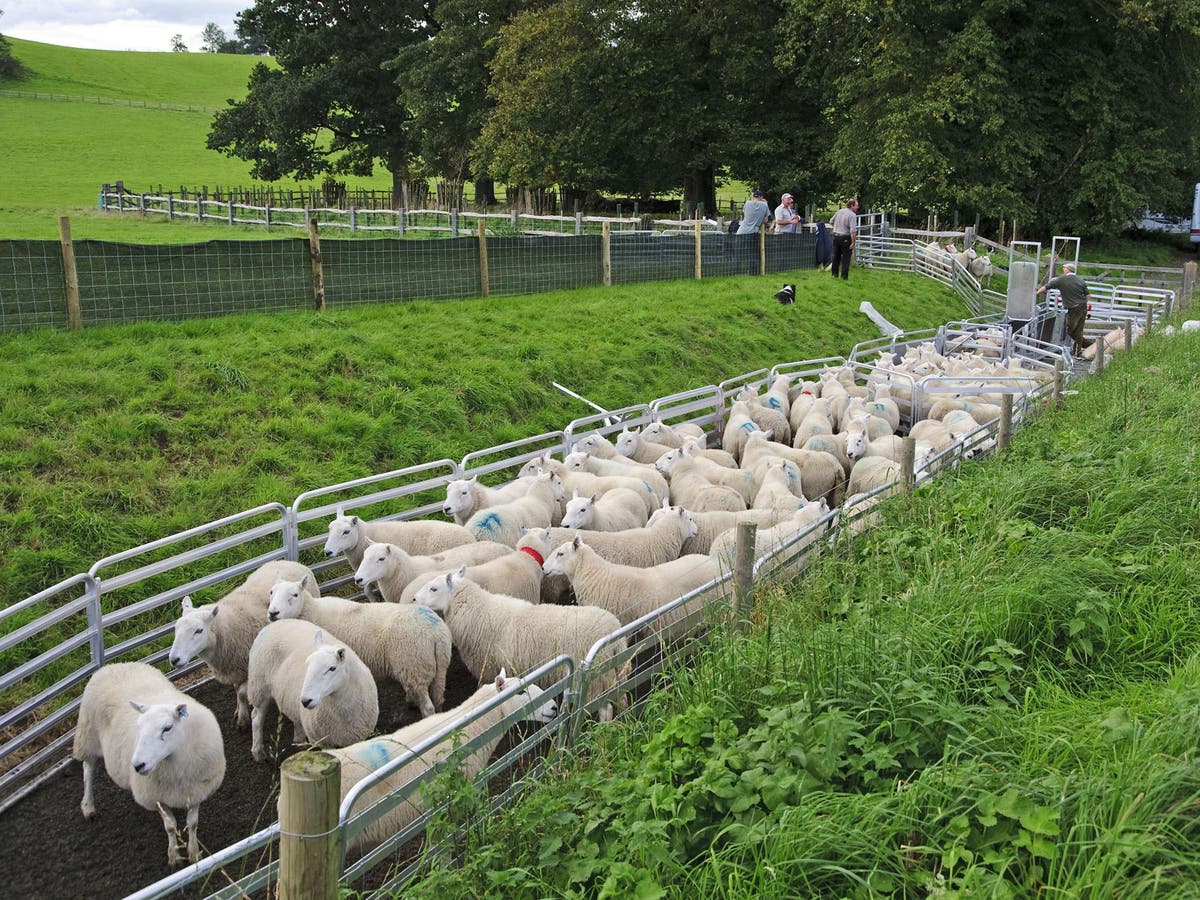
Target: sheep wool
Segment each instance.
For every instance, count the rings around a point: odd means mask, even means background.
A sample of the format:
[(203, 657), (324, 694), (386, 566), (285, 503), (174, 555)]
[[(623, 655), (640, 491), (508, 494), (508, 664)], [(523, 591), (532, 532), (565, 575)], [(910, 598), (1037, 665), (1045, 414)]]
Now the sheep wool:
[(221, 731), (213, 714), (204, 706), (175, 687), (161, 672), (149, 665), (137, 662), (104, 664), (89, 680), (82, 695), (72, 755), (82, 763), (84, 790), (80, 811), (89, 819), (96, 815), (93, 786), (95, 764), (102, 759), (108, 774), (119, 787), (131, 792), (136, 803), (147, 810), (159, 810), (168, 839), (168, 865), (173, 868), (179, 863), (178, 824), (172, 809), (186, 808), (187, 852), (190, 863), (200, 859), (198, 832), (199, 806), (221, 786), (226, 766)]
[(438, 617), (411, 605), (362, 603), (335, 597), (314, 597), (308, 589), (309, 581), (280, 580), (273, 586), (268, 614), (271, 621), (299, 618), (311, 622), (354, 650), (376, 679), (394, 681), (402, 686), (407, 700), (419, 708), (423, 716), (431, 715), (443, 705), (447, 671), (451, 660), (452, 642), (449, 629)]
[(532, 483), (525, 495), (517, 499), (475, 512), (464, 526), (480, 541), (493, 541), (515, 549), (522, 527), (549, 527), (562, 499), (562, 484), (549, 473), (542, 473), (531, 478)]
[(343, 554), (352, 569), (357, 569), (370, 542), (385, 542), (395, 544), (414, 556), (434, 555), (462, 545), (474, 542), (474, 536), (460, 525), (439, 520), (421, 519), (406, 521), (377, 520), (365, 521), (356, 516), (346, 516), (339, 507), (337, 515), (329, 524), (327, 541), (324, 547), (324, 555), (330, 559)]
[(642, 496), (627, 488), (617, 488), (602, 494), (592, 494), (588, 496), (581, 496), (577, 493), (568, 503), (562, 519), (562, 528), (583, 528), (599, 531), (617, 531), (644, 526), (649, 515)]
[[(493, 592), (514, 596), (532, 603), (540, 603), (544, 574), (538, 562), (525, 552), (510, 550), (505, 556), (467, 568), (468, 577)], [(411, 604), (418, 590), (434, 576), (443, 576), (454, 569), (450, 566), (417, 576), (402, 591), (399, 602), (403, 605)]]
[(462, 564), (473, 565), (506, 556), (511, 550), (505, 545), (490, 541), (480, 541), (459, 546), (433, 556), (418, 556), (410, 554), (397, 545), (386, 543), (374, 543), (369, 545), (355, 573), (355, 582), (360, 588), (375, 583), (385, 600), (394, 601), (399, 599), (405, 586), (423, 573), (452, 568)]
[(310, 742), (323, 748), (343, 746), (365, 738), (374, 730), (378, 717), (378, 696), (375, 682), (369, 670), (353, 650), (338, 641), (327, 642), (321, 628), (312, 623), (296, 618), (269, 623), (257, 636), (251, 648), (247, 694), (252, 710), (252, 756), (258, 762), (265, 760), (264, 731), (267, 715), (273, 705), (293, 723), (295, 744)]

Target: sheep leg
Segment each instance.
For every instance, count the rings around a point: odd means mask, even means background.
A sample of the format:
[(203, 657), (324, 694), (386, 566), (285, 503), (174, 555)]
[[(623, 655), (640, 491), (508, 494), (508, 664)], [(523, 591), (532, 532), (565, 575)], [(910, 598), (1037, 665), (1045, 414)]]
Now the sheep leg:
[(435, 713), (436, 710), (427, 690), (423, 688), (419, 688), (411, 691), (406, 691), (406, 695), (409, 702), (417, 706), (421, 713), (422, 717), (426, 717)]
[(243, 682), (235, 688), (237, 708), (236, 711), (236, 722), (238, 729), (244, 731), (250, 723), (251, 717), (251, 712), (247, 694), (247, 683)]
[(293, 745), (301, 745), (309, 743), (309, 738), (300, 719), (293, 720)]
[(261, 706), (253, 708), (251, 717), (252, 731), (252, 739), (251, 750), (253, 759), (257, 762), (262, 762), (265, 758), (263, 747), (263, 733), (266, 714), (270, 711), (271, 704), (268, 700)]
[(194, 863), (198, 862), (200, 858), (200, 851), (198, 837), (199, 804), (194, 804), (187, 808), (186, 818), (188, 837), (187, 849), (189, 862)]
[(158, 803), (156, 805), (162, 819), (168, 840), (167, 856), (168, 860), (168, 866), (173, 869), (177, 867), (179, 860), (178, 831), (178, 824), (174, 813), (162, 804)]
[(82, 763), (83, 771), (83, 797), (80, 805), (82, 813), (85, 819), (92, 819), (96, 814), (93, 792), (93, 780), (96, 760), (92, 759), (83, 759)]

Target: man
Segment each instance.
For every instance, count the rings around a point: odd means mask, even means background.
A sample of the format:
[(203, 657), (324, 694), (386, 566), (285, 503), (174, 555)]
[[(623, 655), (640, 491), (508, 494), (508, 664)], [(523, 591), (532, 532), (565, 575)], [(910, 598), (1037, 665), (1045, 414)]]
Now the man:
[(1089, 303), (1091, 299), (1086, 282), (1076, 274), (1076, 265), (1070, 261), (1062, 264), (1063, 274), (1053, 278), (1037, 289), (1037, 294), (1041, 295), (1049, 289), (1059, 290), (1062, 305), (1066, 312), (1066, 332), (1073, 339), (1073, 354), (1077, 357), (1082, 356), (1083, 351), (1093, 342), (1084, 338), (1084, 327)]
[(777, 207), (774, 214), (775, 229), (776, 233), (796, 233), (800, 218), (798, 214), (794, 209), (794, 197), (789, 193), (783, 193), (780, 203)]
[(757, 234), (771, 212), (766, 201), (764, 191), (756, 188), (744, 205), (742, 219), (735, 236), (735, 250), (736, 256), (734, 274), (749, 273), (755, 269), (752, 263), (756, 243), (748, 236)]
[(846, 205), (835, 213), (830, 223), (833, 243), (831, 272), (834, 278), (840, 277), (844, 280), (848, 280), (851, 255), (856, 242), (858, 201), (854, 197), (846, 200)]

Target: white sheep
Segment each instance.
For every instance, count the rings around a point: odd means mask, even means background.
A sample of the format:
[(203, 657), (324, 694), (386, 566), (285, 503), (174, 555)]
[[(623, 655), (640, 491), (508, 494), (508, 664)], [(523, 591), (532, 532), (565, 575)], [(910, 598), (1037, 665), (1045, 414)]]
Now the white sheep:
[[(626, 625), (693, 591), (719, 579), (722, 574), (719, 562), (711, 556), (689, 555), (664, 564), (643, 568), (619, 565), (605, 560), (578, 537), (555, 548), (544, 564), (546, 575), (562, 574), (569, 578), (578, 604), (603, 608), (614, 614)], [(658, 619), (652, 628), (654, 632), (675, 635), (676, 628), (691, 612), (688, 602)]]
[(309, 621), (289, 619), (270, 623), (261, 630), (251, 649), (247, 693), (252, 709), (252, 757), (260, 763), (265, 759), (264, 730), (267, 715), (274, 704), (293, 724), (295, 743), (312, 743), (324, 747), (338, 747), (361, 740), (375, 729), (379, 713), (377, 688), (370, 671), (353, 650), (340, 641), (326, 641), (322, 629)]
[(459, 524), (429, 519), (402, 521), (379, 520), (365, 521), (356, 516), (347, 516), (339, 506), (337, 516), (328, 524), (328, 535), (323, 554), (329, 559), (343, 554), (352, 569), (357, 569), (368, 544), (372, 541), (392, 543), (415, 555), (432, 555), (475, 541), (474, 536)]
[[(341, 769), (341, 797), (343, 801), (358, 783), (393, 759), (404, 755), (451, 724), (465, 719), (486, 704), (502, 699), (486, 712), (454, 731), (453, 736), (424, 751), (363, 793), (353, 812), (357, 814), (399, 790), (443, 761), (457, 748), (486, 733), (491, 735), (477, 747), (459, 757), (457, 764), (466, 778), (473, 779), (484, 767), (505, 734), (497, 725), (514, 717), (521, 708), (540, 697), (542, 689), (501, 672), (494, 682), (482, 687), (456, 708), (425, 718), (389, 734), (376, 736), (345, 747), (325, 751), (339, 760)], [(403, 800), (358, 833), (349, 846), (349, 850), (364, 850), (374, 847), (405, 828), (425, 811), (424, 793), (415, 789)], [(557, 704), (552, 699), (530, 710), (525, 718), (542, 723), (551, 722), (557, 713)]]
[(695, 458), (685, 455), (679, 450), (672, 450), (663, 455), (656, 464), (670, 482), (672, 502), (694, 511), (722, 510), (737, 511), (746, 509), (747, 505), (741, 493), (729, 487), (711, 482), (701, 470)]
[(751, 416), (750, 404), (745, 401), (735, 399), (731, 405), (727, 416), (722, 438), (722, 449), (729, 453), (740, 463), (742, 453), (748, 433), (757, 430), (757, 426)]
[[(811, 389), (803, 389), (793, 401), (789, 411), (789, 424), (792, 429), (794, 445), (795, 434), (803, 420), (816, 406), (819, 399)], [(822, 404), (822, 408), (828, 419), (828, 404)]]
[[(488, 591), (466, 577), (465, 568), (429, 582), (417, 592), (413, 602), (443, 614), (464, 665), (480, 681), (491, 680), (499, 670), (528, 671), (560, 655), (566, 655), (577, 664), (586, 657), (594, 644), (619, 630), (622, 622), (612, 613), (595, 606), (537, 605)], [(593, 681), (588, 692), (587, 703), (606, 693), (627, 676), (630, 663), (628, 659), (623, 665), (609, 668)], [(627, 649), (626, 639), (620, 638), (608, 642), (594, 661), (599, 667)], [(615, 703), (610, 699), (597, 713), (601, 721), (612, 720)], [(543, 687), (556, 677), (551, 674), (544, 677)]]
[(1200, 320), (1193, 320), (1189, 319), (1184, 321), (1180, 326), (1179, 329), (1181, 333), (1187, 333), (1200, 331)]
[(681, 449), (691, 449), (693, 454), (698, 455), (725, 468), (732, 469), (738, 469), (738, 463), (732, 454), (720, 448), (708, 448), (702, 438), (689, 437), (684, 439)]
[(544, 560), (559, 544), (572, 540), (577, 534), (605, 559), (619, 564), (644, 568), (668, 562), (680, 557), (685, 542), (696, 535), (698, 529), (693, 513), (683, 508), (666, 503), (652, 515), (645, 527), (611, 532), (586, 531), (561, 528), (531, 529), (522, 537), (521, 548), (534, 551)]
[(648, 515), (642, 497), (627, 488), (618, 488), (604, 493), (580, 496), (577, 491), (567, 505), (562, 520), (561, 527), (611, 532), (643, 527), (647, 521)]
[(768, 509), (751, 509), (741, 512), (733, 512), (719, 511), (691, 513), (696, 526), (696, 534), (684, 542), (679, 555), (706, 555), (710, 553), (713, 542), (722, 534), (734, 528), (741, 522), (746, 521), (753, 522), (761, 528), (771, 527), (779, 522), (780, 516), (777, 511)]
[[(826, 411), (827, 407), (814, 405), (804, 417), (798, 423), (793, 433), (793, 439), (789, 443), (794, 447), (803, 447), (810, 438), (819, 435), (832, 435), (835, 431), (834, 419)], [(773, 429), (772, 437), (776, 436)]]
[(510, 584), (513, 564), (507, 563), (493, 570), (481, 571), (481, 567), (513, 558), (513, 549), (501, 545), (501, 553), (476, 560), (468, 557), (464, 550), (479, 545), (468, 545), (431, 557), (415, 557), (392, 544), (382, 543), (370, 545), (355, 575), (355, 583), (361, 587), (374, 584), (387, 602), (407, 602), (411, 600), (409, 589), (413, 592), (423, 583), (422, 576), (432, 577), (435, 573), (449, 571), (463, 564), (468, 565), (470, 573), (491, 589), (503, 592), (509, 587), (512, 593), (518, 592), (532, 601), (540, 597), (540, 584), (532, 586), (532, 596), (523, 587)]
[(767, 462), (761, 485), (753, 500), (752, 508), (774, 510), (779, 514), (789, 516), (805, 504), (805, 500), (793, 493), (790, 482), (793, 474), (788, 469), (789, 461), (779, 458)]
[[(781, 578), (794, 578), (807, 563), (810, 554), (799, 552), (811, 547), (826, 531), (829, 524), (815, 525), (829, 513), (828, 505), (823, 500), (808, 503), (792, 512), (774, 526), (756, 529), (754, 556), (756, 560), (787, 548), (779, 557), (780, 565), (773, 566), (771, 574)], [(727, 570), (733, 570), (737, 533), (735, 528), (719, 536), (712, 545), (711, 554), (720, 560)], [(801, 532), (806, 532), (803, 538), (797, 539)]]
[(738, 392), (736, 399), (746, 402), (748, 414), (757, 427), (762, 430), (771, 430), (784, 442), (791, 443), (791, 427), (789, 423), (787, 414), (782, 407), (772, 407), (761, 402), (762, 400), (753, 387), (747, 385)]
[(605, 459), (579, 451), (573, 451), (564, 457), (563, 464), (567, 472), (571, 474), (584, 472), (599, 476), (612, 476), (632, 478), (642, 481), (657, 503), (661, 503), (669, 498), (669, 486), (666, 480), (652, 464), (637, 463), (631, 460)]
[(546, 455), (525, 464), (521, 471), (523, 477), (539, 469), (554, 474), (563, 490), (583, 494), (601, 494), (617, 488), (624, 488), (634, 491), (642, 498), (648, 515), (667, 495), (659, 495), (660, 486), (636, 475), (601, 475), (569, 467), (564, 463)]
[(443, 514), (453, 517), (456, 524), (464, 525), (477, 511), (515, 500), (525, 495), (532, 486), (532, 481), (527, 478), (521, 478), (502, 486), (493, 488), (479, 483), (476, 476), (469, 479), (456, 479), (447, 481), (446, 498), (443, 503)]
[(441, 619), (411, 605), (362, 603), (335, 597), (313, 597), (307, 577), (300, 581), (279, 579), (272, 589), (268, 615), (271, 621), (299, 618), (313, 623), (354, 650), (376, 679), (394, 681), (403, 687), (407, 699), (426, 717), (441, 708), (444, 700), (446, 677), (452, 654), (451, 635)]
[(684, 439), (690, 437), (698, 437), (706, 440), (706, 435), (703, 429), (691, 423), (681, 423), (675, 426), (659, 421), (648, 424), (641, 429), (641, 436), (648, 441), (661, 444), (675, 448), (681, 447)]
[(757, 486), (753, 474), (739, 468), (730, 468), (719, 463), (706, 456), (694, 443), (686, 442), (677, 452), (684, 457), (693, 461), (698, 472), (713, 484), (719, 484), (737, 491), (749, 505)]
[[(513, 549), (505, 556), (488, 562), (468, 567), (467, 572), (469, 577), (490, 591), (516, 597), (535, 604), (540, 602), (543, 590), (544, 574), (540, 566), (529, 553)], [(411, 604), (417, 591), (431, 578), (438, 575), (444, 575), (453, 570), (448, 568), (424, 574), (416, 578), (404, 588), (399, 601), (402, 605)]]
[[(899, 490), (899, 481), (901, 474), (901, 466), (898, 461), (886, 457), (866, 456), (856, 462), (851, 472), (847, 491), (848, 495), (869, 493), (889, 485), (888, 490), (881, 492), (881, 496), (891, 495)], [(922, 484), (932, 476), (929, 464), (936, 452), (935, 445), (924, 440), (916, 441), (916, 452), (914, 458), (914, 473), (916, 484)]]
[(250, 713), (246, 698), (247, 671), (250, 647), (259, 630), (267, 623), (267, 606), (270, 600), (270, 590), (278, 574), (297, 579), (314, 575), (307, 566), (291, 561), (281, 560), (261, 565), (238, 586), (215, 603), (195, 608), (190, 595), (183, 598), (180, 618), (175, 622), (173, 643), (168, 657), (173, 667), (182, 667), (199, 656), (207, 665), (216, 681), (234, 687), (236, 699), (236, 722), (239, 729), (249, 725)]
[(532, 482), (526, 494), (518, 499), (476, 512), (467, 522), (465, 526), (479, 541), (494, 541), (514, 549), (523, 527), (547, 527), (551, 525), (563, 497), (563, 484), (553, 473), (543, 472), (529, 478)]
[(619, 434), (615, 446), (618, 453), (643, 463), (653, 463), (666, 452), (674, 448), (650, 441), (643, 437), (638, 430), (625, 429)]
[(187, 852), (190, 863), (199, 861), (198, 817), (200, 804), (220, 787), (226, 770), (222, 734), (213, 714), (204, 706), (175, 687), (160, 671), (144, 663), (106, 663), (90, 678), (81, 698), (72, 756), (82, 763), (83, 779), (82, 815), (88, 820), (96, 816), (93, 789), (95, 764), (102, 759), (109, 775), (120, 788), (131, 792), (136, 803), (147, 810), (158, 810), (168, 837), (167, 860), (172, 869), (179, 863), (179, 830), (173, 809), (186, 808)]
[(770, 433), (755, 431), (749, 435), (743, 455), (742, 466), (752, 471), (759, 461), (770, 456), (780, 456), (797, 464), (801, 470), (804, 495), (809, 499), (824, 497), (834, 505), (840, 502), (846, 478), (845, 471), (836, 457), (827, 452), (797, 449), (772, 441)]
[(844, 473), (848, 474), (854, 458), (852, 454), (863, 455), (867, 439), (865, 423), (859, 428), (852, 425), (836, 434), (815, 434), (808, 438), (798, 449), (827, 453), (835, 457), (843, 467)]
[(972, 275), (979, 281), (989, 280), (993, 272), (993, 264), (990, 255), (977, 255), (976, 258), (970, 261), (968, 267)]

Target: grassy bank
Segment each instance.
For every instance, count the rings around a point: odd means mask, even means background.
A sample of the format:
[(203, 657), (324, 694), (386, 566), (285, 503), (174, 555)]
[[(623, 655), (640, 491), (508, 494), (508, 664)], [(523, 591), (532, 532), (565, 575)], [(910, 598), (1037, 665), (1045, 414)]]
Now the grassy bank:
[(772, 300), (776, 279), (751, 277), (590, 289), (507, 299), (374, 306), (328, 314), (277, 314), (0, 337), (0, 461), (4, 484), (0, 520), (0, 607), (35, 593), (106, 555), (269, 501), (289, 503), (297, 494), (316, 487), (472, 451), (562, 427), (592, 410), (550, 387), (555, 380), (612, 409), (788, 361), (844, 354), (857, 342), (879, 334), (857, 305), (868, 298), (892, 321), (910, 329), (931, 327), (964, 314), (959, 300), (937, 284), (901, 274), (859, 272), (846, 284), (814, 272), (796, 272), (797, 305), (785, 308)]
[(751, 633), (723, 635), (635, 719), (598, 729), (582, 753), (558, 759), (550, 776), (508, 814), (492, 815), (470, 841), (462, 869), (444, 866), (405, 896), (597, 897), (1194, 896), (1200, 879), (1197, 742), (1200, 719), (1200, 485), (1192, 437), (1200, 423), (1200, 354), (1194, 337), (1150, 338), (1053, 413), (1017, 435), (1012, 450), (891, 505), (884, 526), (830, 552), (798, 583), (760, 589)]

